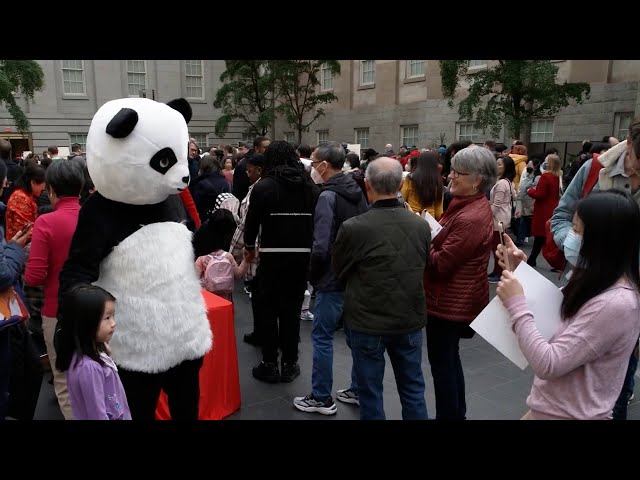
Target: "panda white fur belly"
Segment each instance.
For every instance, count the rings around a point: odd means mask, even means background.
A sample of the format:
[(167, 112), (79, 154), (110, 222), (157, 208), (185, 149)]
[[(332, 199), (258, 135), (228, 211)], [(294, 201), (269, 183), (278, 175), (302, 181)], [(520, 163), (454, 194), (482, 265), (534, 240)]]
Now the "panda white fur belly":
[(115, 246), (110, 254), (101, 262), (99, 280), (94, 283), (112, 293), (116, 299), (116, 329), (110, 343), (113, 360), (125, 369), (150, 373), (166, 371), (184, 361), (201, 357), (212, 347), (212, 334), (201, 294), (200, 283), (194, 266), (191, 233), (184, 225), (173, 222), (162, 222), (144, 226)]

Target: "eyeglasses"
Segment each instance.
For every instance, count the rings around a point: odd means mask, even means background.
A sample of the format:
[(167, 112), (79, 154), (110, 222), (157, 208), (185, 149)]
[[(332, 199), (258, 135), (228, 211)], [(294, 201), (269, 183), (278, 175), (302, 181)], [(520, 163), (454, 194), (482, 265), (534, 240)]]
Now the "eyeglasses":
[(469, 173), (465, 173), (457, 171), (453, 169), (451, 169), (450, 174), (453, 178), (457, 178), (460, 176), (467, 176), (471, 174)]
[(313, 160), (312, 162), (311, 160), (311, 165), (315, 165), (319, 163), (321, 163), (325, 160)]

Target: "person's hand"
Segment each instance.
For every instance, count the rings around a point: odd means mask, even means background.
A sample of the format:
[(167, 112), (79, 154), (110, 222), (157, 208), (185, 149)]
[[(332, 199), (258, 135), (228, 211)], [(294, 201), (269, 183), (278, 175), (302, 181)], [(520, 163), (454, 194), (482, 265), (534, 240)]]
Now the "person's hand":
[(498, 297), (504, 302), (512, 297), (520, 295), (524, 295), (524, 292), (522, 286), (515, 276), (512, 273), (505, 269), (503, 270), (501, 278), (498, 284), (496, 292)]
[(517, 210), (516, 209), (515, 216), (516, 218), (520, 218), (521, 216), (521, 211)]
[(244, 249), (244, 261), (246, 261), (248, 263), (252, 261), (255, 257), (255, 250), (250, 250)]
[[(523, 251), (516, 247), (509, 235), (505, 233), (504, 235), (504, 239), (510, 267), (515, 270), (521, 261), (527, 261), (527, 256)], [(496, 253), (498, 260), (499, 265), (504, 269), (507, 269), (507, 267), (504, 256), (502, 244), (499, 244), (497, 248)]]
[(24, 248), (27, 243), (30, 242), (32, 234), (33, 223), (30, 222), (21, 230), (17, 232), (15, 236), (11, 240), (19, 245)]

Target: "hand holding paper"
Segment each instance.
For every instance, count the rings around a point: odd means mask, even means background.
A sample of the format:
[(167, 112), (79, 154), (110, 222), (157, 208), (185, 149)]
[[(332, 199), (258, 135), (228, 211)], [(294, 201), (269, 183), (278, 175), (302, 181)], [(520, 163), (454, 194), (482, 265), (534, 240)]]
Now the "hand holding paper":
[(503, 302), (515, 296), (524, 294), (523, 288), (522, 286), (514, 274), (505, 269), (503, 270), (501, 278), (498, 284), (496, 293), (499, 298)]

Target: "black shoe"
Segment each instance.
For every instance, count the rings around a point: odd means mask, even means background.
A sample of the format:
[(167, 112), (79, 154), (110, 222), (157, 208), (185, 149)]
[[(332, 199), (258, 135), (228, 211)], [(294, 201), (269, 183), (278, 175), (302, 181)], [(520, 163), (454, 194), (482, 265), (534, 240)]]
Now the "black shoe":
[(277, 383), (281, 380), (281, 376), (278, 368), (277, 363), (266, 363), (263, 361), (256, 367), (252, 368), (252, 374), (256, 379), (270, 383)]
[(256, 332), (252, 332), (248, 334), (245, 334), (243, 338), (245, 342), (249, 344), (254, 346), (259, 347), (263, 345), (263, 342), (259, 339), (255, 333)]
[(300, 375), (300, 366), (296, 363), (282, 363), (282, 372), (280, 378), (281, 382), (289, 383), (291, 382)]

